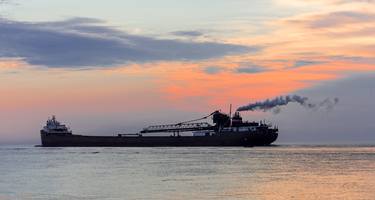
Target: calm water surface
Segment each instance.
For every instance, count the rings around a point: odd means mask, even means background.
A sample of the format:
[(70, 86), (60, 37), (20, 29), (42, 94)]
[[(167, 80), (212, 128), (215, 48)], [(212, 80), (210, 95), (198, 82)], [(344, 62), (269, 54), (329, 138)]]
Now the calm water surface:
[(375, 200), (375, 146), (296, 146), (286, 145), (273, 147), (237, 148), (44, 148), (21, 146), (0, 146), (0, 199), (114, 199), (249, 199), (259, 200), (268, 199), (362, 199)]

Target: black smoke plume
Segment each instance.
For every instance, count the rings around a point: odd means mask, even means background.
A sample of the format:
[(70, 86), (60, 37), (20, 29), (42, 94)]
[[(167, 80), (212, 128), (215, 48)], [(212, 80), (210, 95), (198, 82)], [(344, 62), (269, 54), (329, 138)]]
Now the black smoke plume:
[(340, 101), (337, 97), (333, 99), (327, 98), (320, 102), (316, 103), (309, 101), (309, 98), (296, 95), (286, 95), (288, 96), (283, 96), (277, 97), (273, 99), (268, 99), (262, 102), (257, 102), (243, 106), (239, 107), (236, 111), (253, 111), (260, 110), (265, 112), (271, 110), (276, 114), (277, 114), (281, 111), (280, 107), (288, 105), (290, 103), (297, 103), (305, 108), (317, 110), (317, 109), (324, 108), (328, 110), (330, 110)]

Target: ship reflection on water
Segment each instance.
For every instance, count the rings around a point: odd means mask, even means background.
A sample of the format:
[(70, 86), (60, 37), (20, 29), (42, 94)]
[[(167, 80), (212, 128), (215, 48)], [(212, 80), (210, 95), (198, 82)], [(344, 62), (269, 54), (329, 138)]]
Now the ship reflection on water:
[(64, 148), (0, 147), (0, 154), (2, 161), (0, 168), (0, 199), (172, 199), (252, 199), (256, 200), (293, 199), (364, 199), (375, 200), (375, 147), (357, 147), (353, 146), (341, 147), (301, 146), (274, 146), (247, 148), (238, 147), (222, 148), (215, 147), (205, 148), (106, 148), (101, 147), (89, 148)]

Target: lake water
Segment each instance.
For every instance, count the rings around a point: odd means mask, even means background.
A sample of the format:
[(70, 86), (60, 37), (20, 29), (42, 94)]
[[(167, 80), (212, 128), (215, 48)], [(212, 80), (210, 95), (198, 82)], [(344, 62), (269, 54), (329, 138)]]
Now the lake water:
[(144, 199), (252, 199), (256, 200), (271, 199), (361, 199), (375, 200), (375, 146), (302, 146), (284, 145), (271, 147), (237, 148), (45, 148), (22, 146), (0, 146), (0, 200), (15, 199)]

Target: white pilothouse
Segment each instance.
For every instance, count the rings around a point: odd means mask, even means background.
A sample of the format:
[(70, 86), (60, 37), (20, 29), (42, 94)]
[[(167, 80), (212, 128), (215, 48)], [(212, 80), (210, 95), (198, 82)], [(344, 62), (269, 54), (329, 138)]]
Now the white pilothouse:
[(56, 120), (55, 116), (52, 116), (52, 118), (47, 120), (46, 124), (43, 128), (43, 132), (47, 134), (62, 134), (71, 135), (72, 133), (72, 132), (69, 127), (65, 126), (67, 125), (62, 124)]

